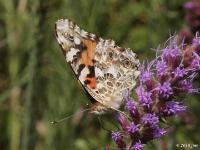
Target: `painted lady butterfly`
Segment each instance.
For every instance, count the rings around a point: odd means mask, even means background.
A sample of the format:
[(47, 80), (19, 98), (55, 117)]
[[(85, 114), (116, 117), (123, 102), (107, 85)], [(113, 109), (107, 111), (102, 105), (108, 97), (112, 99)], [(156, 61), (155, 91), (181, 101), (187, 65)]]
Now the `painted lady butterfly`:
[(128, 89), (133, 89), (136, 83), (136, 79), (140, 73), (139, 68), (140, 64), (138, 59), (136, 58), (136, 54), (132, 52), (132, 50), (116, 46), (114, 40), (105, 40), (99, 37), (94, 34), (87, 32), (81, 29), (73, 22), (67, 19), (61, 19), (56, 22), (56, 33), (57, 39), (62, 49), (67, 61), (70, 65), (76, 76), (83, 86), (85, 90), (89, 95), (91, 99), (92, 104), (91, 109), (92, 113), (101, 114), (110, 110), (118, 110), (122, 102), (123, 98), (123, 92)]

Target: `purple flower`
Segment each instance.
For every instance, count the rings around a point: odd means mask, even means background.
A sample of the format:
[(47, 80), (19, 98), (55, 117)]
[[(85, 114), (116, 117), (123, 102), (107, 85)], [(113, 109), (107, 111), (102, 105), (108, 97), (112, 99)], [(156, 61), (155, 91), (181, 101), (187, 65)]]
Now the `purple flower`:
[(180, 81), (179, 86), (180, 86), (180, 90), (184, 92), (191, 93), (189, 94), (194, 93), (199, 93), (200, 90), (196, 88), (194, 88), (192, 82), (194, 81), (192, 79), (188, 80), (185, 79), (185, 80)]
[(117, 141), (121, 141), (123, 138), (122, 134), (119, 132), (112, 132), (111, 135), (113, 140), (117, 142)]
[(159, 84), (156, 89), (157, 89), (158, 92), (160, 96), (164, 98), (168, 98), (173, 94), (173, 90), (171, 86), (171, 83), (168, 81), (167, 81), (162, 84), (159, 83)]
[(142, 121), (144, 124), (149, 126), (153, 128), (156, 126), (157, 126), (158, 122), (159, 124), (159, 118), (154, 114), (149, 114), (151, 113), (147, 114), (143, 117), (142, 116)]
[(126, 102), (127, 109), (133, 114), (135, 114), (137, 110), (136, 105), (133, 101), (129, 100)]
[(149, 71), (146, 71), (142, 72), (140, 77), (141, 79), (140, 78), (141, 82), (143, 82), (144, 83), (151, 80), (152, 76), (152, 73)]
[(109, 144), (108, 146), (107, 144), (104, 150), (110, 150)]
[(125, 150), (126, 146), (126, 145), (124, 141), (123, 140), (123, 135), (119, 132), (112, 132), (111, 135), (112, 139), (115, 141), (119, 148), (123, 149), (124, 148)]
[(152, 75), (153, 75), (151, 71), (150, 72), (150, 67), (151, 67), (150, 65), (146, 71), (144, 68), (144, 66), (142, 66), (140, 77), (140, 81), (143, 83), (145, 83), (151, 80), (152, 79)]
[[(125, 115), (122, 113), (117, 115), (117, 119), (121, 127), (121, 131), (119, 132), (112, 133), (112, 137), (117, 144), (119, 149), (139, 150), (143, 150), (145, 144), (155, 139), (163, 137), (166, 133), (165, 126), (161, 128), (161, 124), (166, 125), (161, 120), (167, 117), (178, 115), (186, 111), (186, 107), (179, 99), (183, 94), (187, 94), (200, 92), (200, 90), (193, 87), (193, 83), (194, 79), (200, 71), (200, 37), (197, 35), (193, 40), (193, 45), (176, 45), (177, 39), (176, 37), (170, 39), (170, 43), (155, 60), (151, 61), (146, 68), (143, 65), (141, 69), (141, 74), (139, 80), (140, 81), (138, 87), (134, 90), (137, 97), (133, 100), (130, 95), (132, 94), (128, 91), (124, 94), (125, 106), (124, 110), (130, 112)], [(126, 140), (127, 144), (123, 141), (123, 136), (126, 136)]]
[(194, 54), (194, 58), (191, 64), (192, 68), (195, 68), (192, 70), (196, 71), (200, 71), (200, 56), (196, 53), (192, 53)]
[(185, 6), (184, 6), (187, 11), (186, 14), (186, 19), (189, 23), (191, 27), (192, 32), (195, 33), (197, 31), (199, 31), (200, 23), (200, 18), (199, 20), (200, 14), (200, 1), (198, 0), (195, 0), (185, 3)]
[(126, 91), (124, 94), (125, 103), (126, 107), (130, 114), (132, 118), (137, 119), (138, 119), (139, 115), (138, 111), (136, 107), (137, 104), (133, 101), (130, 95), (130, 91)]
[(165, 48), (163, 52), (163, 58), (167, 61), (169, 61), (175, 59), (181, 55), (180, 49), (176, 46), (173, 46), (176, 48)]
[(192, 2), (187, 2), (187, 4), (186, 2), (184, 6), (185, 8), (186, 9), (190, 10), (194, 8), (194, 3)]
[(142, 105), (143, 106), (147, 108), (150, 108), (153, 102), (152, 103), (152, 98), (151, 97), (152, 93), (150, 92), (145, 91), (145, 89), (141, 86), (139, 86), (136, 90), (136, 91), (138, 98), (138, 99)]
[(135, 125), (133, 121), (132, 123), (131, 123), (127, 126), (127, 130), (130, 135), (134, 135), (133, 134), (138, 132), (139, 130), (139, 125)]
[(157, 74), (159, 78), (164, 76), (167, 75), (168, 69), (167, 63), (163, 60), (159, 60), (158, 62), (157, 60), (156, 66)]
[(123, 114), (119, 113), (117, 115), (117, 119), (121, 126), (124, 130), (125, 131), (126, 131), (128, 124), (129, 126), (129, 121)]
[(154, 128), (153, 131), (153, 138), (155, 139), (163, 137), (166, 133), (166, 132), (163, 128), (159, 128), (158, 126)]
[(178, 67), (171, 73), (173, 74), (175, 78), (183, 78), (187, 73), (185, 69), (180, 67)]
[(200, 44), (200, 37), (196, 36), (197, 37), (193, 38), (192, 44), (195, 46), (199, 46)]
[(163, 54), (161, 56), (167, 64), (169, 68), (168, 69), (169, 72), (172, 68), (173, 69), (177, 67), (177, 66), (180, 62), (181, 55), (181, 51), (179, 47), (176, 44), (176, 38), (174, 38), (174, 39), (169, 42), (171, 42), (169, 47), (168, 47), (163, 50)]
[(133, 146), (131, 146), (130, 150), (143, 150), (144, 148), (144, 144), (141, 143), (141, 141), (136, 142)]
[(165, 108), (161, 108), (161, 112), (164, 116), (168, 116), (175, 115), (182, 113), (186, 111), (186, 105), (185, 107), (182, 103), (173, 101), (170, 101), (166, 102), (166, 103), (164, 107)]
[(146, 87), (149, 91), (153, 89), (154, 87), (153, 72), (151, 71), (151, 67), (154, 65), (155, 61), (154, 59), (153, 61), (151, 61), (148, 65), (146, 70), (144, 66), (144, 64), (141, 68), (141, 73), (139, 77), (140, 77), (140, 80), (141, 84), (147, 85), (146, 86)]

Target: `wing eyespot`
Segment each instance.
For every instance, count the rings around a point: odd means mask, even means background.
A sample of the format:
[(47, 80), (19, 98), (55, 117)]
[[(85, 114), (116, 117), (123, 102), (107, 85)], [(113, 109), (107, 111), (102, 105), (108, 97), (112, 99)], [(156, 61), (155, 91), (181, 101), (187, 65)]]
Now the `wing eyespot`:
[(72, 41), (73, 43), (74, 39), (73, 35), (69, 34), (68, 36), (68, 40)]
[(127, 69), (131, 68), (132, 65), (131, 62), (127, 59), (123, 61), (123, 67), (127, 68)]
[(113, 56), (113, 51), (110, 51), (108, 54), (111, 59)]
[(119, 57), (120, 61), (123, 61), (125, 57), (124, 56), (122, 53)]
[(105, 79), (113, 79), (114, 78), (113, 74), (109, 73), (105, 73), (104, 76)]
[(113, 83), (108, 81), (107, 84), (109, 87), (113, 87)]
[(74, 41), (74, 36), (72, 34), (66, 33), (62, 33), (62, 37), (63, 36), (67, 39), (72, 42)]
[(119, 82), (117, 82), (116, 85), (118, 87), (122, 84)]
[(103, 94), (107, 91), (106, 90), (103, 86), (100, 90), (99, 88), (99, 93)]
[(117, 61), (119, 56), (118, 57), (117, 53), (113, 53), (113, 60), (116, 61)]

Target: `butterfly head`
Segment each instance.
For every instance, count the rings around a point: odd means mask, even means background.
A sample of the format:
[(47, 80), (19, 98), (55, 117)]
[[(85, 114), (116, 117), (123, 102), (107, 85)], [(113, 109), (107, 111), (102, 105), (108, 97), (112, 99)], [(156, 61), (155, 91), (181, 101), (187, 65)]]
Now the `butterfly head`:
[(70, 48), (75, 46), (76, 45), (80, 45), (81, 43), (81, 39), (82, 39), (80, 35), (80, 34), (82, 31), (74, 22), (67, 19), (63, 20), (63, 19), (56, 21), (56, 33), (57, 39), (59, 43), (66, 52), (70, 50)]

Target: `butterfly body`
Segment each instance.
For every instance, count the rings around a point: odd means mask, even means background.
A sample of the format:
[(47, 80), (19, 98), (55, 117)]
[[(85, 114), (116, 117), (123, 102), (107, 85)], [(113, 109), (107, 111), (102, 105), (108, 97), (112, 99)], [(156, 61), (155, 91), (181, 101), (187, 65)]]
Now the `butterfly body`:
[(93, 101), (92, 112), (99, 114), (103, 113), (111, 109), (117, 110), (120, 106), (122, 102), (123, 98), (123, 92), (128, 89), (133, 89), (136, 83), (136, 79), (140, 73), (139, 69), (140, 63), (135, 54), (129, 49), (124, 48), (117, 46), (113, 40), (105, 40), (99, 37), (94, 34), (87, 32), (81, 29), (73, 22), (67, 19), (63, 20), (61, 19), (56, 22), (56, 31), (57, 39), (62, 49), (65, 56), (66, 60), (70, 65), (76, 76), (83, 86), (86, 92), (92, 97)]

